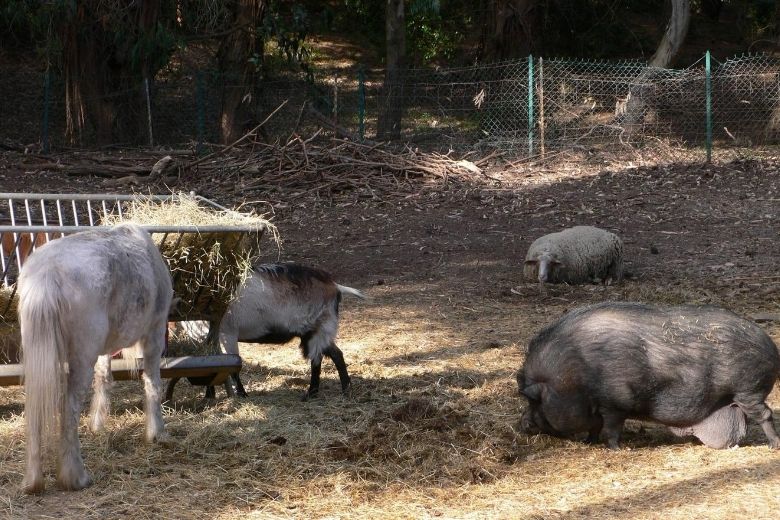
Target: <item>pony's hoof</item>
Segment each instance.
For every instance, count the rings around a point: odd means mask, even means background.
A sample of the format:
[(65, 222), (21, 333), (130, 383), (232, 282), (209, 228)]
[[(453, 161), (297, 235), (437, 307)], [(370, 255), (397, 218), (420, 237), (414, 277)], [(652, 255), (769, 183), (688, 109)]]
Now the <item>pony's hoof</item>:
[(41, 475), (30, 480), (29, 481), (26, 477), (22, 485), (22, 490), (25, 494), (34, 495), (41, 494), (45, 489), (45, 481), (42, 474)]
[(83, 489), (92, 485), (93, 481), (90, 475), (84, 470), (81, 474), (74, 478), (66, 478), (60, 477), (58, 480), (58, 487), (67, 491), (74, 491)]
[(174, 444), (174, 439), (167, 432), (163, 432), (158, 434), (152, 438), (150, 442), (164, 446), (170, 446)]

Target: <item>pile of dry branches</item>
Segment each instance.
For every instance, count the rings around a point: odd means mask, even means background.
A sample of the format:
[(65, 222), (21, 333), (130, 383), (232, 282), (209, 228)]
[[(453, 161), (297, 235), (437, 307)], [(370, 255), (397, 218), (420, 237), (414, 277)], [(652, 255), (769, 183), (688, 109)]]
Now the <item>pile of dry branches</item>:
[(49, 171), (71, 176), (102, 176), (105, 187), (121, 189), (132, 185), (153, 188), (193, 189), (199, 191), (208, 185), (208, 190), (222, 195), (259, 196), (263, 198), (280, 192), (287, 201), (306, 195), (327, 196), (344, 191), (359, 190), (375, 197), (425, 186), (438, 188), (468, 183), (477, 180), (495, 180), (484, 171), (487, 165), (495, 160), (498, 152), (478, 159), (473, 151), (455, 158), (453, 153), (423, 152), (408, 145), (401, 147), (382, 143), (324, 136), (322, 129), (308, 138), (295, 135), (285, 142), (266, 143), (256, 138), (257, 128), (229, 146), (212, 145), (217, 151), (196, 159), (186, 150), (159, 152), (141, 150), (119, 154), (94, 152), (57, 156), (22, 156), (15, 166), (26, 171)]
[(353, 189), (363, 189), (374, 196), (401, 190), (411, 184), (432, 184), (442, 186), (461, 183), (474, 176), (489, 177), (482, 169), (493, 157), (486, 157), (472, 162), (467, 159), (468, 155), (455, 159), (450, 154), (424, 153), (409, 147), (391, 150), (383, 143), (364, 144), (345, 139), (334, 138), (317, 140), (318, 134), (306, 139), (296, 136), (285, 143), (266, 144), (258, 142), (242, 147), (238, 153), (215, 154), (188, 165), (183, 165), (182, 178), (186, 181), (196, 180), (200, 182), (208, 178), (214, 188), (219, 187), (221, 192), (233, 192), (247, 196), (284, 190), (287, 199), (313, 193), (325, 195)]

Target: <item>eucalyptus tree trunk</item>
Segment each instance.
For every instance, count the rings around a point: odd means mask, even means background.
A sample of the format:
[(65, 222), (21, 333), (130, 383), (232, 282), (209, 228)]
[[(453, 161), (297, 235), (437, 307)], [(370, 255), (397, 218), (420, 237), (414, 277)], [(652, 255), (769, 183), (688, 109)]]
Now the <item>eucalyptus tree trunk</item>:
[(486, 38), (487, 42), (486, 49), (488, 59), (494, 61), (516, 58), (525, 58), (530, 54), (538, 51), (541, 34), (540, 24), (541, 18), (541, 12), (539, 8), (539, 0), (493, 0), (491, 8), (489, 29), (490, 33)]
[(250, 105), (252, 101), (257, 73), (256, 67), (250, 60), (255, 54), (262, 55), (263, 41), (257, 30), (262, 21), (266, 6), (266, 0), (236, 0), (233, 6), (233, 30), (222, 40), (217, 55), (220, 70), (223, 76), (224, 86), (220, 119), (220, 134), (223, 143), (231, 143), (243, 136), (251, 117)]
[(110, 89), (110, 70), (101, 53), (106, 34), (101, 24), (95, 24), (92, 15), (96, 0), (84, 1), (81, 5), (68, 8), (67, 13), (59, 22), (59, 37), (62, 50), (62, 69), (65, 92), (66, 138), (72, 144), (80, 143), (89, 122), (93, 125), (97, 141), (102, 144), (109, 143), (112, 139), (112, 131), (117, 115), (116, 109), (106, 95)]
[(674, 58), (677, 54), (684, 41), (687, 34), (690, 22), (690, 10), (691, 4), (690, 0), (671, 0), (672, 5), (672, 9), (669, 22), (667, 26), (663, 37), (655, 53), (648, 64), (652, 67), (668, 68)]
[(406, 61), (405, 20), (404, 0), (386, 0), (386, 67), (382, 98), (382, 105), (377, 124), (377, 138), (382, 139), (395, 139), (400, 136), (401, 122), (403, 111), (403, 73)]
[[(704, 14), (709, 18), (716, 21), (719, 19), (723, 4), (723, 0), (701, 0), (701, 9)], [(776, 9), (780, 2), (775, 1)]]
[(780, 0), (775, 0), (775, 10), (774, 15), (775, 29), (775, 33), (776, 45), (780, 46)]
[(648, 109), (646, 99), (647, 85), (652, 83), (658, 75), (658, 68), (668, 68), (677, 54), (686, 37), (690, 20), (690, 0), (671, 0), (672, 8), (668, 25), (656, 51), (649, 63), (649, 67), (633, 80), (626, 97), (618, 101), (615, 112), (615, 118), (629, 136), (638, 129)]
[[(97, 143), (106, 144), (117, 140), (134, 139), (147, 134), (146, 104), (143, 86), (145, 80), (152, 80), (160, 63), (166, 61), (157, 54), (170, 50), (159, 45), (155, 35), (161, 21), (161, 0), (147, 0), (123, 8), (98, 0), (83, 0), (82, 2), (64, 3), (54, 20), (62, 51), (62, 70), (65, 94), (66, 137), (70, 143), (80, 143), (89, 126), (93, 129)], [(120, 30), (126, 35), (118, 40), (115, 33)]]

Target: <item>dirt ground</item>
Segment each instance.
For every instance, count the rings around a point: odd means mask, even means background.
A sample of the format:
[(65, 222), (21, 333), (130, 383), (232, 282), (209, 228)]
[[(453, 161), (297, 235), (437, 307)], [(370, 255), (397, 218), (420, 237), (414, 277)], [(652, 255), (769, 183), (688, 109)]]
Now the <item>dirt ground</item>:
[[(81, 432), (86, 465), (96, 479), (92, 488), (73, 493), (57, 491), (50, 477), (45, 495), (31, 498), (20, 493), (24, 449), (21, 388), (0, 388), (0, 514), (12, 518), (98, 518), (132, 516), (139, 518), (692, 518), (776, 518), (780, 505), (780, 452), (772, 452), (755, 424), (740, 448), (719, 451), (676, 437), (658, 425), (630, 421), (621, 451), (519, 432), (518, 423), (522, 406), (514, 379), (529, 339), (544, 325), (575, 306), (609, 299), (722, 304), (748, 317), (780, 312), (779, 238), (780, 152), (769, 150), (724, 154), (707, 166), (695, 154), (607, 157), (587, 153), (542, 165), (520, 164), (458, 186), (431, 182), (402, 187), (394, 194), (355, 190), (328, 197), (262, 200), (244, 200), (238, 189), (228, 194), (210, 190), (209, 183), (186, 179), (177, 188), (193, 189), (220, 202), (272, 213), (284, 241), (279, 252), (269, 244), (265, 259), (293, 260), (329, 269), (340, 283), (362, 289), (370, 300), (344, 299), (339, 341), (354, 380), (351, 396), (341, 397), (335, 367), (325, 362), (320, 398), (301, 403), (309, 371), (294, 342), (285, 346), (241, 345), (248, 399), (228, 398), (220, 391), (216, 402), (202, 402), (200, 389), (181, 383), (165, 419), (175, 442), (169, 446), (145, 446), (142, 441), (141, 391), (137, 383), (117, 384), (113, 414), (104, 433)], [(529, 244), (540, 235), (576, 224), (593, 224), (621, 234), (630, 278), (619, 285), (555, 286), (542, 296), (536, 284), (522, 280), (522, 261)], [(105, 192), (102, 179), (39, 172), (19, 173), (12, 160), (0, 161), (0, 191)], [(780, 390), (769, 396), (779, 428)], [(761, 323), (779, 341), (780, 323)]]

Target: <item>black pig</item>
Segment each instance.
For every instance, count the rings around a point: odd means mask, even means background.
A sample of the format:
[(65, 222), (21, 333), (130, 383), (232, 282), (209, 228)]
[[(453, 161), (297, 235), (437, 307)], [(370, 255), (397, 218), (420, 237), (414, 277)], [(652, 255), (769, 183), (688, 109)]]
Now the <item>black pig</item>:
[(726, 310), (710, 306), (659, 307), (636, 303), (616, 303), (610, 302), (575, 309), (544, 329), (531, 341), (524, 366), (517, 376), (520, 392), (530, 403), (520, 422), (526, 432), (566, 436), (585, 431), (591, 443), (597, 442), (603, 430), (610, 448), (618, 448), (624, 422), (628, 418), (654, 421), (683, 431), (701, 423), (716, 411), (734, 402), (746, 416), (760, 423), (772, 449), (780, 449), (780, 440), (772, 422), (772, 412), (765, 401), (780, 373), (780, 356), (774, 343), (760, 327)]

